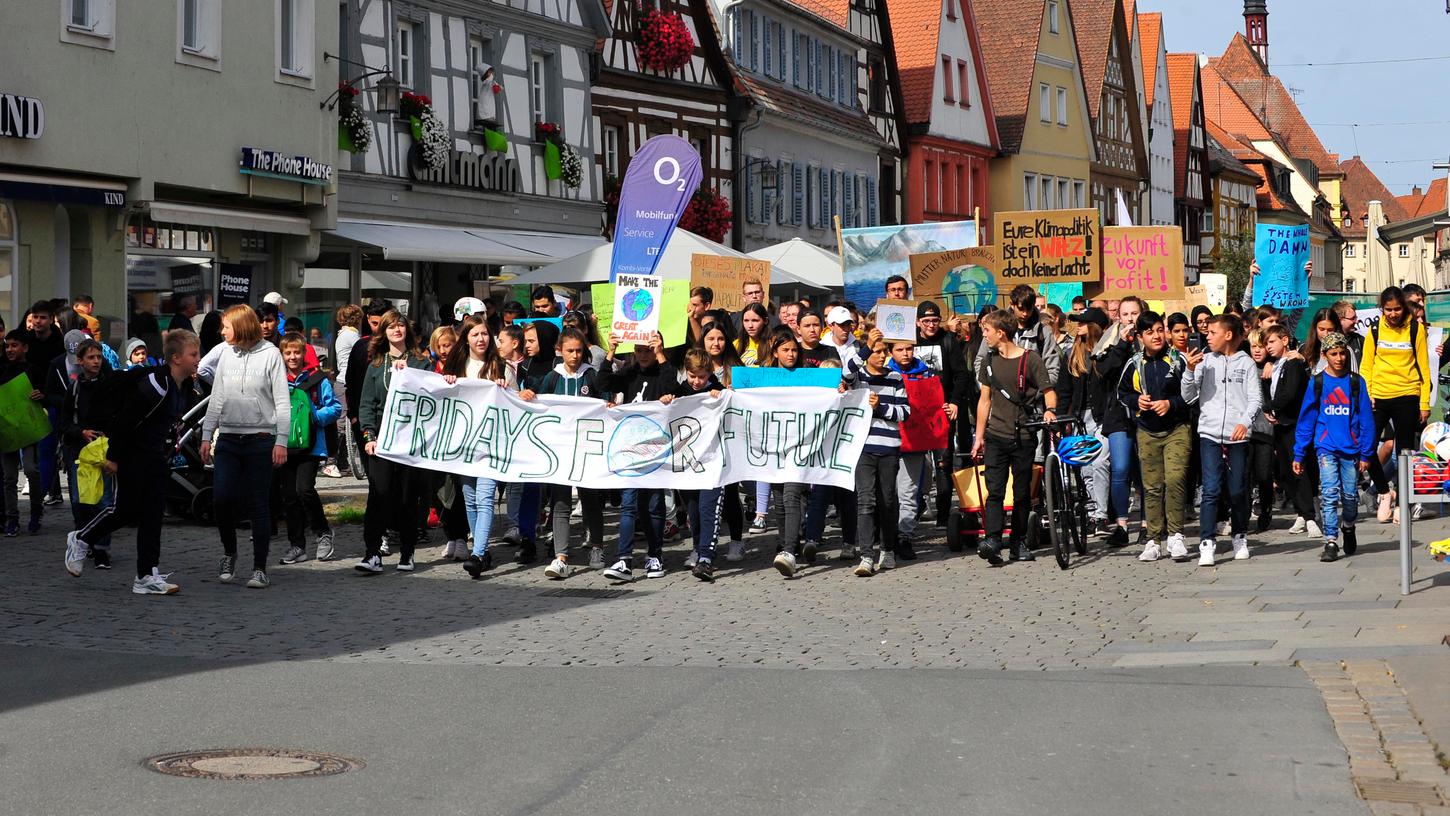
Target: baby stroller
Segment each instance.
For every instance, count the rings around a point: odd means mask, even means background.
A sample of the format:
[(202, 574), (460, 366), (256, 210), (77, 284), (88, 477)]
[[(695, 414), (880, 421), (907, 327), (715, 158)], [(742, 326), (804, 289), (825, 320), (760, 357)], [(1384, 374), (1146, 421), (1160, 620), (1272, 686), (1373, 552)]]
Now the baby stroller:
[(202, 425), (209, 402), (209, 396), (202, 396), (195, 405), (184, 413), (177, 434), (177, 438), (171, 458), (171, 473), (166, 492), (167, 507), (173, 515), (190, 518), (200, 523), (209, 525), (215, 522), (213, 506), (213, 471), (201, 460)]

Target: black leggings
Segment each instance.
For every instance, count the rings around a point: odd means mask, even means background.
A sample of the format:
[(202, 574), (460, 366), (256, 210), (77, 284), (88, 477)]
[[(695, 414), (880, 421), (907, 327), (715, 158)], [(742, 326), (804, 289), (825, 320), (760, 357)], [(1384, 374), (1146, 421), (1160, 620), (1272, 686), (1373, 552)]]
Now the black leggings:
[[(1395, 442), (1396, 452), (1414, 451), (1418, 445), (1418, 435), (1420, 431), (1420, 412), (1418, 395), (1378, 399), (1374, 403), (1373, 413), (1377, 440), (1385, 439), (1387, 426), (1393, 426), (1393, 438)], [(1384, 494), (1390, 489), (1383, 467), (1376, 465), (1369, 469), (1377, 493)]]

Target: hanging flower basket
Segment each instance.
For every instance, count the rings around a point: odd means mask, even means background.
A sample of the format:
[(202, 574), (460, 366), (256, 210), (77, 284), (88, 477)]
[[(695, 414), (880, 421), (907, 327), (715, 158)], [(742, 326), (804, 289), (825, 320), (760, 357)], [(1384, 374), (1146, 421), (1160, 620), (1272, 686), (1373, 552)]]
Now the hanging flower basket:
[(722, 242), (731, 225), (732, 210), (728, 201), (716, 191), (702, 186), (694, 194), (679, 220), (679, 227), (716, 242)]
[(430, 98), (425, 95), (409, 92), (401, 95), (399, 116), (407, 118), (423, 164), (428, 170), (437, 170), (443, 167), (447, 159), (451, 141), (448, 130), (435, 113)]
[(637, 51), (641, 65), (646, 68), (666, 72), (672, 72), (686, 65), (693, 55), (695, 43), (687, 25), (679, 14), (652, 8), (648, 10), (639, 18)]
[(570, 145), (565, 143), (560, 150), (560, 177), (564, 186), (570, 189), (578, 189), (582, 186), (583, 166), (582, 159), (576, 150)]
[(340, 83), (339, 106), (338, 143), (339, 149), (354, 153), (365, 153), (371, 145), (372, 137), (371, 126), (356, 101), (358, 90)]
[(559, 124), (551, 122), (537, 122), (535, 125), (535, 141), (539, 143), (559, 145), (563, 143), (562, 127)]

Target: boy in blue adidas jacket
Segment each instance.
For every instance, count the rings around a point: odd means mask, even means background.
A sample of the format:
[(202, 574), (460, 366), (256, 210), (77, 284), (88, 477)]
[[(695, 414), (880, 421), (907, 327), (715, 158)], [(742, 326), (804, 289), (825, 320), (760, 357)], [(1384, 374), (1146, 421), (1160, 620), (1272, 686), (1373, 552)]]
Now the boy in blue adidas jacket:
[(1322, 339), (1322, 353), (1327, 363), (1325, 371), (1315, 376), (1305, 395), (1296, 428), (1293, 469), (1295, 474), (1303, 474), (1303, 456), (1311, 445), (1315, 448), (1319, 465), (1321, 502), (1323, 507), (1325, 545), (1320, 561), (1335, 561), (1339, 555), (1338, 535), (1342, 529), (1344, 554), (1352, 556), (1357, 546), (1354, 526), (1358, 507), (1357, 472), (1367, 472), (1374, 456), (1375, 430), (1372, 406), (1364, 378), (1350, 370), (1348, 343), (1344, 335), (1334, 331)]

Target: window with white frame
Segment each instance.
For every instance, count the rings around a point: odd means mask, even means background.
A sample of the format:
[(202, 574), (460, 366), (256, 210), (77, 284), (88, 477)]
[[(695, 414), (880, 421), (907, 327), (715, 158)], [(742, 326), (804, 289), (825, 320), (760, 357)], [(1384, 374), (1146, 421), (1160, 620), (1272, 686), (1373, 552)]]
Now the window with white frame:
[(620, 137), (621, 135), (620, 128), (616, 126), (604, 126), (601, 137), (602, 143), (603, 169), (606, 174), (618, 177), (620, 173), (619, 164)]
[(547, 54), (536, 52), (530, 54), (529, 70), (531, 120), (536, 123), (547, 121), (548, 101), (549, 64), (550, 60)]
[(178, 0), (178, 62), (206, 67), (216, 67), (208, 64), (220, 58), (220, 0)]
[(1355, 245), (1351, 243), (1345, 245), (1344, 257), (1351, 258), (1355, 257), (1356, 249)]
[(1035, 195), (1037, 187), (1037, 175), (1030, 173), (1024, 174), (1023, 199), (1023, 210), (1032, 210), (1036, 209), (1035, 202)]
[(1071, 185), (1069, 179), (1059, 178), (1057, 181), (1057, 191), (1056, 189), (1058, 207), (1066, 209), (1071, 206)]
[(1206, 233), (1212, 233), (1214, 230), (1214, 212), (1210, 209), (1203, 211), (1202, 218), (1202, 231)]
[(1063, 87), (1055, 87), (1056, 99), (1056, 118), (1057, 124), (1064, 126), (1068, 125), (1068, 101), (1067, 90)]
[(1040, 191), (1038, 203), (1041, 209), (1048, 210), (1054, 209), (1053, 193), (1054, 181), (1052, 177), (1042, 177), (1040, 180)]
[(415, 78), (415, 72), (417, 55), (416, 25), (410, 21), (398, 20), (395, 38), (395, 71), (397, 80), (403, 87), (411, 89), (416, 87)]
[(1083, 181), (1073, 181), (1073, 206), (1076, 208), (1083, 208), (1085, 205), (1085, 185)]
[(1397, 244), (1398, 253), (1398, 257), (1403, 258), (1410, 258), (1410, 248), (1408, 244)]
[(61, 0), (61, 41), (69, 43), (109, 49), (114, 49), (113, 40), (115, 28), (115, 0)]
[(1042, 83), (1039, 87), (1039, 117), (1041, 122), (1046, 123), (1051, 123), (1052, 119), (1052, 104), (1051, 89), (1049, 85)]
[(312, 73), (314, 23), (315, 25), (314, 0), (276, 0), (277, 36), (277, 64), (279, 72), (283, 76), (279, 81), (295, 81), (299, 79), (311, 79)]
[(1049, 33), (1056, 35), (1060, 33), (1059, 18), (1059, 4), (1058, 0), (1048, 0), (1047, 7), (1047, 16)]

